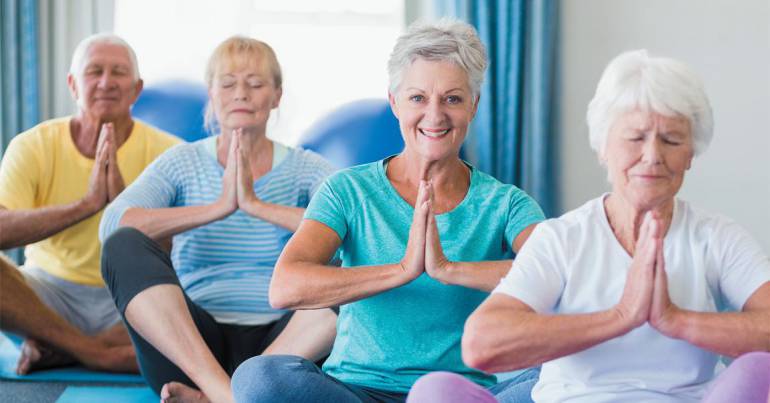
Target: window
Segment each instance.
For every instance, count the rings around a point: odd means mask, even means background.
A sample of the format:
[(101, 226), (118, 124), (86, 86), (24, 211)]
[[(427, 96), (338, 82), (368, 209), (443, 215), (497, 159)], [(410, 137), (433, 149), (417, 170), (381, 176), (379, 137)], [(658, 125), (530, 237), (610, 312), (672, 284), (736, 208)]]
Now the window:
[(284, 77), (284, 88), (281, 106), (274, 112), (268, 125), (268, 136), (290, 145), (295, 145), (304, 131), (316, 120), (337, 106), (356, 99), (387, 96), (387, 58), (404, 25), (404, 0), (357, 1), (353, 0), (299, 0), (269, 1), (223, 0), (215, 2), (199, 0), (115, 0), (115, 32), (127, 40), (135, 49), (146, 87), (163, 80), (182, 79), (202, 82), (207, 58), (216, 45), (231, 35), (243, 34), (265, 41), (273, 47), (282, 66)]

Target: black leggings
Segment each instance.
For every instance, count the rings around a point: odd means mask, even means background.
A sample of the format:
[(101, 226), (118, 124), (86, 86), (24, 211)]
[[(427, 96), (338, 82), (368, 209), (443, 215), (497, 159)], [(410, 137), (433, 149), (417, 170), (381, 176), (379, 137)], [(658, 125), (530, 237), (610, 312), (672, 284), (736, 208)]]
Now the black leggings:
[[(125, 310), (128, 303), (140, 292), (155, 285), (170, 284), (181, 286), (169, 256), (157, 243), (136, 229), (124, 227), (116, 231), (104, 242), (102, 252), (102, 275), (127, 328), (136, 351), (141, 373), (157, 394), (165, 383), (175, 381), (196, 387), (194, 383), (174, 364), (137, 333), (125, 319)], [(248, 326), (217, 323), (211, 315), (195, 303), (182, 291), (190, 313), (197, 328), (213, 355), (228, 374), (232, 375), (238, 365), (247, 359), (260, 354), (281, 332), (292, 314), (286, 315), (278, 321), (267, 325)]]

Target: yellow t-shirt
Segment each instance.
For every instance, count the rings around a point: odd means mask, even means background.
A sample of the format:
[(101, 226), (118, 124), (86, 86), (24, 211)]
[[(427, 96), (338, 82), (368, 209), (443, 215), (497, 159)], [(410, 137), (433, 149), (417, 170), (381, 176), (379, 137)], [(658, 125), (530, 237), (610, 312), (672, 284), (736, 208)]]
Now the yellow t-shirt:
[[(0, 205), (8, 209), (31, 209), (72, 203), (84, 197), (87, 191), (94, 160), (81, 155), (73, 142), (70, 130), (70, 116), (46, 121), (14, 137), (7, 149), (0, 165)], [(36, 266), (57, 277), (83, 285), (104, 286), (100, 271), (100, 255), (101, 247), (98, 237), (98, 228), (102, 215), (101, 211), (96, 214), (48, 238), (26, 246), (25, 254), (28, 264)], [(117, 151), (118, 164), (126, 187), (133, 182), (146, 166), (167, 149), (180, 142), (178, 138), (154, 128), (135, 119), (131, 135)]]

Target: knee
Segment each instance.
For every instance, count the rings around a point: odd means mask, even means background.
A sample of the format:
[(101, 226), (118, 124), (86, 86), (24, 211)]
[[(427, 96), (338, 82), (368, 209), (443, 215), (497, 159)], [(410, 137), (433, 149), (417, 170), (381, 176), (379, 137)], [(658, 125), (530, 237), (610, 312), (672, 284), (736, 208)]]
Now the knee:
[(744, 373), (770, 373), (770, 352), (751, 352), (740, 356), (732, 362), (728, 368), (731, 372)]
[(270, 356), (256, 356), (245, 361), (236, 369), (231, 380), (233, 396), (237, 402), (256, 401), (284, 401), (292, 389), (292, 383), (300, 380), (294, 372), (304, 366), (302, 357), (283, 355), (272, 355)]
[(437, 402), (464, 402), (468, 401), (485, 402), (496, 402), (495, 398), (487, 390), (457, 374), (448, 372), (433, 372), (423, 376), (417, 380), (410, 390), (406, 403)]
[(110, 283), (109, 279), (113, 277), (116, 266), (113, 262), (130, 262), (131, 256), (136, 257), (138, 252), (137, 248), (141, 247), (142, 243), (146, 236), (137, 229), (129, 227), (122, 227), (111, 234), (104, 242), (102, 246), (101, 267), (102, 275), (106, 283)]

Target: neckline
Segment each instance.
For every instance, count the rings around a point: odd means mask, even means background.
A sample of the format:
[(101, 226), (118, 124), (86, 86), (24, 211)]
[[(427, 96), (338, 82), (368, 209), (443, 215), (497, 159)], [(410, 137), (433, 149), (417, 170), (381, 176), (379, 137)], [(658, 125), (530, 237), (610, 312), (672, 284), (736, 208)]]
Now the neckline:
[[(253, 181), (255, 185), (261, 182), (265, 178), (271, 175), (286, 163), (291, 158), (291, 148), (275, 141), (270, 140), (273, 142), (272, 168), (259, 178)], [(218, 134), (199, 140), (203, 148), (203, 152), (208, 158), (218, 169), (223, 174), (225, 167), (219, 164), (218, 158), (216, 152), (216, 139), (222, 134)], [(278, 154), (279, 159), (275, 159)]]
[[(96, 158), (89, 158), (80, 151), (76, 145), (73, 138), (71, 127), (73, 116), (71, 116), (66, 119), (65, 132), (67, 140), (66, 143), (74, 153), (80, 161), (82, 163), (88, 163), (92, 165)], [(138, 128), (141, 123), (136, 119), (132, 118), (133, 122), (132, 128), (127, 139), (120, 146), (116, 152), (120, 158), (121, 150), (127, 147), (131, 147), (132, 143), (139, 140), (133, 140), (137, 137)]]
[[(623, 253), (623, 254), (629, 261), (633, 261), (633, 256), (626, 251), (612, 230), (604, 204), (605, 199), (612, 193), (610, 192), (606, 192), (596, 200), (597, 203), (596, 208), (601, 216), (602, 226), (606, 236), (610, 237), (615, 248), (619, 248)], [(679, 205), (680, 201), (675, 197), (674, 199), (671, 222), (667, 232), (664, 236), (663, 241), (664, 252), (668, 248), (672, 234), (679, 230), (679, 222), (681, 219), (681, 209)]]
[[(399, 154), (393, 154), (381, 160), (376, 163), (377, 174), (382, 186), (387, 189), (386, 191), (391, 199), (395, 200), (402, 210), (413, 214), (414, 208), (398, 193), (389, 180), (386, 173), (386, 166), (388, 162)], [(464, 160), (460, 160), (470, 169), (470, 181), (468, 189), (463, 199), (452, 209), (446, 212), (440, 214), (436, 214), (436, 217), (448, 216), (462, 209), (468, 203), (472, 193), (478, 181), (477, 174), (477, 169)]]

